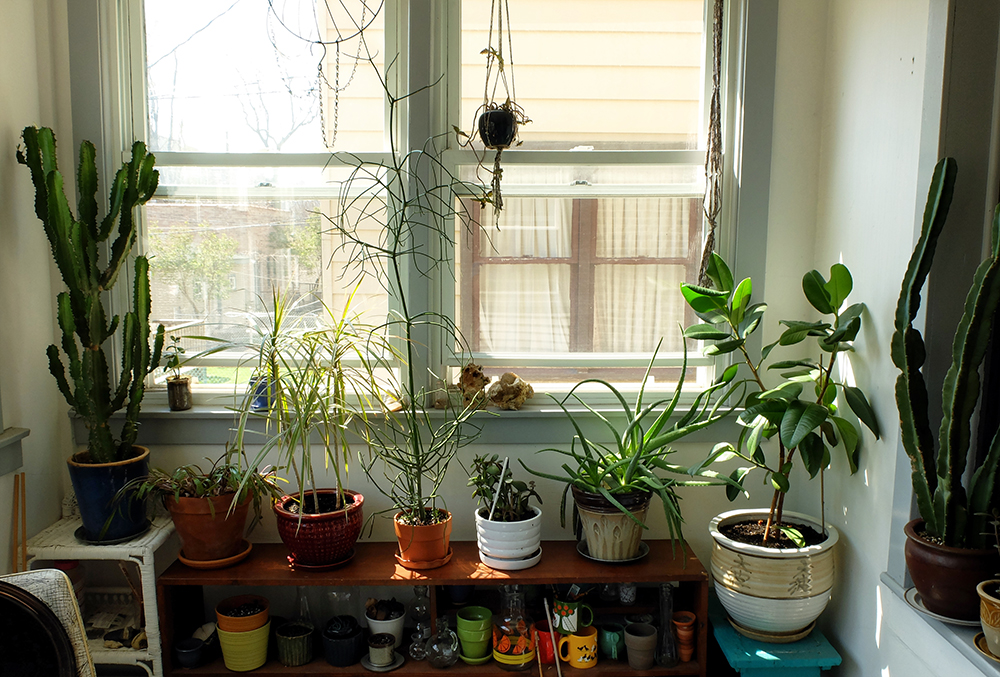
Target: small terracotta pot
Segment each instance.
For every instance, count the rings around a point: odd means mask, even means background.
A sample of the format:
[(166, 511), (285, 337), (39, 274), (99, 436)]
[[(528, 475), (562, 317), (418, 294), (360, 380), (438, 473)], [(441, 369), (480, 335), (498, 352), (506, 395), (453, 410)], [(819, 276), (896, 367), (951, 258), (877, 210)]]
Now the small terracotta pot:
[(167, 379), (168, 399), (169, 408), (173, 411), (181, 411), (190, 409), (193, 404), (193, 400), (191, 388), (191, 381), (190, 377), (184, 376), (183, 377)]
[(949, 618), (974, 621), (979, 618), (980, 598), (976, 591), (979, 583), (992, 577), (1000, 567), (1000, 560), (996, 548), (978, 549), (955, 548), (937, 545), (921, 538), (918, 533), (922, 532), (923, 519), (915, 519), (904, 526), (907, 539), (904, 552), (908, 570), (924, 605), (929, 611)]
[(250, 503), (249, 495), (229, 514), (234, 495), (230, 493), (222, 496), (199, 498), (182, 497), (178, 500), (172, 495), (164, 496), (164, 503), (170, 513), (181, 542), (182, 552), (186, 560), (207, 561), (226, 559), (237, 554), (241, 546)]
[(692, 659), (695, 647), (695, 622), (696, 618), (695, 614), (689, 611), (680, 611), (674, 613), (672, 617), (672, 623), (675, 629), (678, 642), (678, 650), (681, 662), (686, 662)]
[[(217, 626), (221, 630), (232, 633), (246, 632), (260, 628), (267, 624), (269, 617), (269, 603), (266, 598), (256, 595), (240, 595), (224, 599), (216, 607)], [(264, 607), (263, 611), (253, 615), (237, 617), (226, 615), (232, 610), (245, 604), (254, 602), (259, 603)]]
[[(450, 549), (450, 536), (452, 529), (452, 516), (448, 511), (442, 510), (440, 512), (446, 515), (445, 519), (434, 524), (428, 525), (410, 525), (399, 522), (400, 512), (394, 518), (394, 525), (399, 547), (399, 557), (408, 563), (408, 568), (435, 568), (444, 564), (443, 560), (447, 555)], [(434, 565), (432, 566), (421, 566), (425, 563)]]

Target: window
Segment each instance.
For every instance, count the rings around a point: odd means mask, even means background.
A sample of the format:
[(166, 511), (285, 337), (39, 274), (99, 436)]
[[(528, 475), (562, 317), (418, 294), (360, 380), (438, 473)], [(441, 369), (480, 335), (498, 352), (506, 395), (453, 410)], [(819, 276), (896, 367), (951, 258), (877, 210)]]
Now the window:
[[(153, 256), (154, 315), (175, 335), (246, 333), (273, 285), (314, 294), (335, 308), (353, 291), (352, 278), (340, 275), (349, 261), (324, 229), (320, 214), (335, 214), (347, 169), (330, 156), (333, 149), (372, 159), (386, 156), (388, 134), (414, 128), (404, 117), (391, 130), (378, 76), (358, 59), (372, 53), (381, 76), (403, 92), (409, 64), (444, 74), (430, 98), (429, 109), (409, 112), (426, 120), (430, 133), (448, 137), (453, 123), (470, 130), (481, 98), (489, 2), (482, 0), (438, 3), (280, 0), (264, 3), (200, 0), (166, 4), (152, 0), (131, 0), (122, 6), (140, 19), (117, 29), (130, 54), (132, 107), (124, 94), (123, 138), (141, 137), (145, 126), (161, 172), (160, 189), (146, 211), (145, 247)], [(706, 75), (706, 0), (510, 0), (517, 98), (533, 121), (522, 129), (523, 146), (503, 152), (505, 207), (497, 229), (469, 235), (467, 219), (455, 223), (454, 278), (430, 282), (429, 304), (456, 319), (476, 359), (495, 371), (514, 369), (544, 388), (559, 388), (586, 375), (601, 375), (618, 382), (636, 382), (662, 336), (660, 382), (675, 380), (682, 355), (677, 325), (690, 322), (676, 286), (691, 277), (701, 252)], [(441, 159), (463, 181), (483, 180), (482, 155), (450, 145)], [(358, 293), (373, 318), (384, 317), (394, 302), (375, 284)], [(231, 381), (231, 368), (217, 360), (200, 366), (202, 381)], [(710, 377), (711, 363), (692, 352), (688, 364), (701, 382)], [(460, 206), (475, 220), (490, 223), (471, 192)], [(459, 366), (446, 345), (429, 362)], [(380, 236), (378, 214), (369, 219), (371, 238)]]

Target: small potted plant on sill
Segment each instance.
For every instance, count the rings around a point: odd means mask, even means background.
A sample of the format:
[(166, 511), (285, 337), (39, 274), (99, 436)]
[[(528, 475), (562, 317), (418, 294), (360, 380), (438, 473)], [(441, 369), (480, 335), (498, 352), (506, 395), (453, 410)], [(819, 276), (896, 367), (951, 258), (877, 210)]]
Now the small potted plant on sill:
[[(854, 285), (848, 269), (839, 263), (832, 267), (829, 282), (815, 269), (802, 278), (803, 292), (813, 308), (831, 320), (782, 320), (785, 329), (777, 342), (763, 347), (754, 358), (747, 340), (760, 327), (767, 305), (751, 302), (752, 282), (748, 277), (737, 285), (727, 264), (713, 252), (707, 271), (713, 289), (684, 283), (680, 288), (688, 305), (703, 322), (685, 329), (686, 338), (715, 341), (704, 350), (706, 355), (738, 354), (750, 375), (739, 383), (743, 389), (737, 405), (744, 409), (737, 419), (742, 430), (736, 443), (722, 442), (713, 451), (750, 463), (732, 472), (733, 485), (726, 490), (733, 501), (751, 470), (762, 469), (774, 490), (769, 509), (730, 511), (717, 516), (709, 526), (714, 542), (712, 565), (720, 599), (734, 621), (761, 634), (772, 633), (777, 641), (805, 630), (824, 609), (830, 597), (833, 580), (833, 549), (840, 535), (825, 521), (822, 504), (820, 519), (783, 510), (784, 498), (790, 487), (790, 473), (798, 457), (811, 477), (823, 474), (831, 459), (831, 447), (842, 446), (853, 474), (858, 468), (860, 432), (854, 423), (843, 417), (837, 402), (845, 402), (877, 438), (879, 430), (875, 416), (862, 390), (834, 379), (838, 356), (853, 350), (853, 342), (860, 330), (864, 303), (842, 308)], [(808, 339), (815, 341), (813, 357), (765, 363), (775, 348), (797, 345)], [(770, 381), (767, 371), (778, 371), (782, 379)], [(776, 451), (769, 460), (764, 446)]]
[[(154, 468), (147, 477), (127, 485), (124, 491), (133, 491), (141, 499), (154, 495), (160, 497), (171, 516), (181, 542), (180, 560), (190, 566), (205, 569), (220, 568), (233, 565), (250, 554), (251, 544), (243, 538), (260, 522), (262, 504), (282, 496), (272, 472), (259, 472), (255, 469), (248, 469), (238, 453), (227, 450), (226, 454), (212, 463), (207, 472), (194, 464), (182, 465), (170, 472)], [(255, 514), (248, 530), (246, 524), (251, 505)]]
[[(734, 391), (731, 382), (737, 370), (728, 368), (715, 383), (697, 395), (689, 408), (670, 423), (680, 401), (687, 365), (686, 348), (680, 377), (671, 397), (647, 401), (646, 390), (662, 340), (657, 347), (642, 379), (634, 404), (630, 404), (616, 387), (602, 379), (588, 379), (575, 385), (565, 397), (556, 400), (576, 432), (569, 450), (550, 448), (538, 452), (561, 454), (570, 460), (562, 466), (566, 475), (555, 475), (538, 471), (522, 464), (532, 474), (565, 483), (561, 507), (561, 523), (565, 525), (566, 494), (571, 490), (586, 541), (580, 544), (581, 554), (600, 561), (619, 561), (633, 559), (639, 555), (646, 514), (654, 494), (660, 498), (671, 538), (683, 540), (681, 515), (677, 487), (734, 484), (733, 480), (712, 470), (710, 466), (723, 453), (719, 450), (695, 467), (685, 467), (671, 463), (672, 443), (725, 417), (733, 410), (721, 404)], [(597, 384), (613, 395), (624, 418), (621, 422), (600, 412), (576, 393), (587, 384)], [(576, 415), (566, 404), (574, 402), (595, 417), (610, 434), (613, 444), (605, 444), (585, 435)]]
[(171, 344), (164, 349), (163, 356), (165, 363), (163, 368), (167, 376), (166, 380), (167, 386), (169, 408), (173, 411), (182, 411), (190, 409), (193, 403), (190, 376), (180, 373), (183, 362), (182, 355), (186, 352), (181, 343), (181, 337), (175, 336), (170, 336)]
[(993, 320), (1000, 298), (1000, 206), (992, 222), (990, 252), (975, 273), (953, 341), (952, 362), (944, 378), (942, 390), (943, 413), (937, 438), (932, 434), (925, 380), (922, 372), (926, 351), (920, 332), (912, 325), (920, 304), (920, 296), (953, 196), (958, 166), (952, 158), (945, 158), (935, 167), (923, 217), (921, 234), (910, 260), (897, 304), (891, 356), (900, 373), (895, 388), (903, 445), (912, 465), (911, 479), (920, 517), (906, 524), (906, 564), (924, 606), (934, 614), (962, 620), (975, 620), (980, 609), (976, 586), (1000, 568), (997, 551), (988, 544), (987, 516), (997, 507), (997, 475), (1000, 462), (1000, 435), (994, 436), (989, 449), (977, 454), (972, 441), (972, 421), (981, 393), (979, 370), (990, 343)]
[(541, 557), (541, 509), (528, 503), (532, 497), (542, 502), (534, 487), (534, 483), (514, 479), (509, 466), (509, 458), (504, 458), (502, 462), (497, 454), (475, 456), (468, 485), (474, 487), (473, 496), (478, 499), (479, 506), (474, 513), (476, 525), (477, 540), (481, 561), (491, 568), (501, 570), (518, 570), (528, 568), (537, 564)]
[[(996, 573), (994, 578), (980, 582), (976, 588), (980, 601), (980, 623), (988, 651), (996, 658), (1000, 658), (1000, 573)], [(1000, 554), (1000, 510), (994, 509), (993, 514), (985, 516), (988, 520), (996, 549)]]
[[(144, 502), (120, 493), (123, 486), (148, 474), (149, 449), (136, 445), (138, 417), (145, 390), (145, 378), (159, 366), (165, 329), (160, 324), (150, 346), (150, 293), (147, 258), (135, 256), (132, 273), (133, 289), (128, 309), (120, 315), (109, 316), (104, 305), (108, 293), (122, 276), (137, 236), (136, 209), (152, 197), (159, 183), (154, 158), (140, 141), (133, 144), (131, 159), (117, 171), (110, 189), (110, 210), (102, 220), (98, 218), (96, 150), (90, 141), (81, 142), (77, 184), (79, 194), (78, 213), (74, 215), (64, 194), (62, 173), (57, 168), (56, 141), (52, 129), (27, 127), (22, 132), (24, 146), (17, 149), (17, 161), (29, 168), (35, 189), (35, 211), (42, 224), (66, 289), (57, 295), (57, 316), (62, 341), (47, 348), (49, 367), (65, 399), (88, 429), (87, 450), (73, 455), (68, 462), (70, 476), (78, 502), (86, 540), (97, 542), (125, 541), (148, 528)], [(120, 372), (114, 376), (108, 352), (110, 341), (119, 341)], [(117, 439), (112, 431), (111, 418), (124, 407), (126, 420)], [(96, 253), (116, 233), (106, 261)]]

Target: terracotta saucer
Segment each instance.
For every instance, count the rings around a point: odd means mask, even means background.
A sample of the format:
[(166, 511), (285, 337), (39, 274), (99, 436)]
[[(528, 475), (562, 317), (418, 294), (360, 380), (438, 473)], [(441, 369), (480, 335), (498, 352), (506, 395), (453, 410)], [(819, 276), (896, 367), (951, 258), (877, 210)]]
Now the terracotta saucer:
[(989, 649), (984, 633), (980, 632), (974, 636), (974, 645), (984, 656), (996, 662), (1000, 662), (1000, 658), (993, 654)]
[(316, 565), (297, 562), (293, 555), (288, 555), (287, 558), (289, 565), (292, 570), (312, 571), (329, 571), (343, 566), (352, 560), (356, 553), (356, 551), (353, 547), (344, 558), (338, 561), (330, 563)]
[(196, 569), (207, 570), (225, 568), (233, 565), (247, 558), (252, 550), (252, 543), (243, 538), (241, 551), (231, 557), (215, 560), (191, 560), (186, 558), (182, 550), (178, 555), (178, 560), (187, 566)]
[(407, 569), (413, 570), (430, 569), (438, 568), (448, 563), (452, 557), (454, 551), (449, 547), (448, 553), (442, 558), (436, 560), (426, 561), (414, 561), (402, 559), (398, 551), (395, 555), (397, 562), (402, 566)]

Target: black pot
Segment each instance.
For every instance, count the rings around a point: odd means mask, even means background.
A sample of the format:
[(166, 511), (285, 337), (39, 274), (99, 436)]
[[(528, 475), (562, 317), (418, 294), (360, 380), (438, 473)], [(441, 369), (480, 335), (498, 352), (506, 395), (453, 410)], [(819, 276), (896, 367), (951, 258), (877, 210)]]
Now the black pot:
[(147, 476), (149, 472), (149, 449), (135, 445), (132, 450), (136, 455), (128, 460), (112, 463), (87, 463), (87, 452), (76, 453), (68, 462), (70, 477), (76, 496), (82, 521), (85, 540), (92, 542), (121, 542), (142, 533), (149, 526), (146, 514), (146, 500), (117, 496), (122, 488), (133, 480)]
[(357, 628), (352, 634), (333, 636), (323, 633), (323, 642), (325, 657), (329, 664), (336, 667), (348, 667), (357, 663), (363, 655), (366, 645), (361, 628)]
[(505, 109), (491, 109), (483, 112), (480, 116), (478, 122), (479, 135), (485, 146), (490, 149), (506, 149), (513, 143), (517, 130), (517, 121), (513, 112)]

